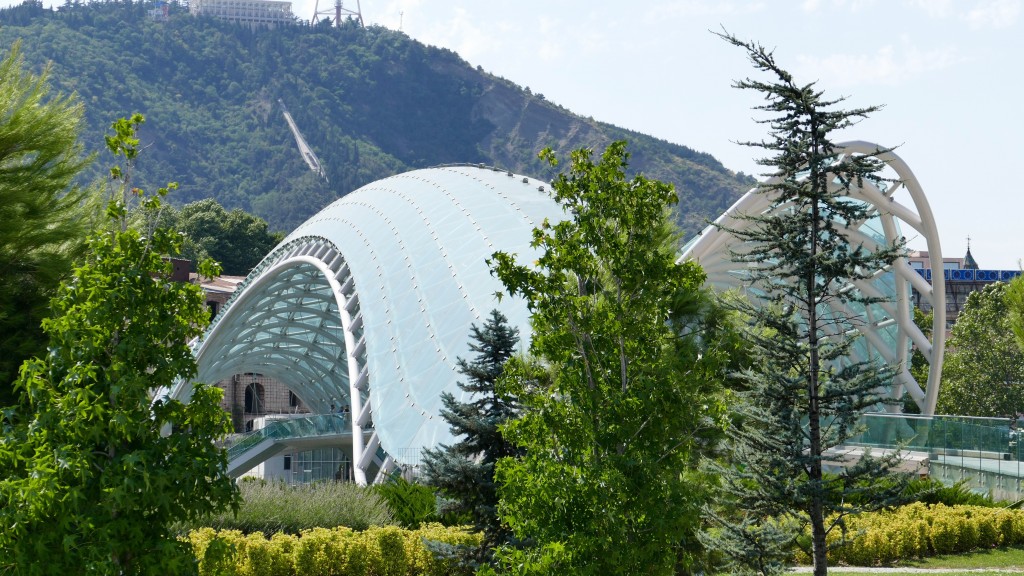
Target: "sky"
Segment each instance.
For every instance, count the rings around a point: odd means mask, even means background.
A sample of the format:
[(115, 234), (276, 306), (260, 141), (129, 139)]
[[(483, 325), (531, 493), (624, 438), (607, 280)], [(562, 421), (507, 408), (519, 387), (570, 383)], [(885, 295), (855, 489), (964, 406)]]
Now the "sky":
[[(597, 0), (343, 0), (343, 8), (361, 11), (366, 24), (398, 29), (423, 43), (451, 49), (472, 65), (517, 83), (574, 112), (714, 155), (729, 169), (757, 175), (763, 171), (754, 161), (764, 153), (736, 142), (763, 139), (768, 133), (755, 106), (762, 102), (756, 93), (733, 88), (733, 82), (746, 78), (769, 80), (753, 69), (743, 52), (710, 33), (723, 30), (774, 50), (775, 59), (801, 83), (814, 82), (829, 97), (845, 97), (844, 107), (883, 106), (881, 110), (836, 136), (837, 140), (865, 140), (896, 148), (923, 187), (939, 231), (943, 256), (963, 257), (968, 245), (982, 269), (1018, 269), (1024, 254), (1024, 191), (1017, 182), (1024, 160), (1024, 113), (1021, 108), (1024, 83), (1024, 0), (639, 0), (632, 2)], [(301, 19), (310, 20), (318, 8), (332, 8), (334, 0), (292, 0), (292, 12)], [(922, 238), (905, 229), (911, 249), (926, 249)], [(0, 0), (3, 6), (19, 0)]]

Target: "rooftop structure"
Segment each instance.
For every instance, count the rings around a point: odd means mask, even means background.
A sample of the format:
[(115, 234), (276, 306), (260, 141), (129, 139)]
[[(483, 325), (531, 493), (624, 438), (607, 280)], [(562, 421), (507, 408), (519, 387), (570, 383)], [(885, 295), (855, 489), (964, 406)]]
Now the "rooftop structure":
[[(998, 281), (1007, 282), (1021, 275), (1021, 270), (998, 270), (980, 269), (969, 248), (963, 258), (942, 258), (942, 277), (945, 290), (945, 328), (947, 332), (951, 329), (971, 292), (981, 290), (984, 286)], [(933, 268), (927, 251), (918, 251), (909, 253), (907, 260), (917, 273), (931, 283), (934, 277), (938, 277), (937, 268)], [(915, 305), (926, 313), (933, 309), (932, 303), (915, 290), (913, 296)]]

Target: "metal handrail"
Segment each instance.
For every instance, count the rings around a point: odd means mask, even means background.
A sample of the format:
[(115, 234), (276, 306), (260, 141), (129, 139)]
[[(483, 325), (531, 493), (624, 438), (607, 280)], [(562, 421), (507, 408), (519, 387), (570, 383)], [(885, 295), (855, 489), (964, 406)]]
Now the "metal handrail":
[(351, 419), (349, 414), (321, 414), (270, 421), (262, 428), (242, 435), (227, 448), (229, 461), (238, 457), (248, 450), (269, 439), (282, 440), (330, 435), (340, 435), (351, 434)]

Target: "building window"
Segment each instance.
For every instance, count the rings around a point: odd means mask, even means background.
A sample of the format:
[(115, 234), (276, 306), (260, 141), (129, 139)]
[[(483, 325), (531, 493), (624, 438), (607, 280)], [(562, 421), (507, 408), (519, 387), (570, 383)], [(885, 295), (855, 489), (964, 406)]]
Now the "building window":
[(264, 389), (262, 385), (254, 381), (245, 388), (244, 409), (246, 413), (255, 414), (259, 414), (264, 412)]
[(288, 471), (292, 470), (291, 469), (291, 463), (292, 457), (289, 453), (289, 455), (285, 455), (283, 458), (283, 470)]
[(289, 407), (295, 408), (299, 406), (300, 404), (299, 398), (291, 391), (289, 389), (288, 395)]

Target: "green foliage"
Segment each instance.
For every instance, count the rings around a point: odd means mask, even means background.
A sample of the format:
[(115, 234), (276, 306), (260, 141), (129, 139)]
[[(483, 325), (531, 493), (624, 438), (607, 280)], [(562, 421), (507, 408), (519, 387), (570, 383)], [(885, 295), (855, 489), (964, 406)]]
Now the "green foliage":
[(476, 354), (471, 362), (459, 357), (457, 362), (458, 370), (468, 381), (459, 383), (460, 389), (470, 395), (468, 402), (458, 402), (451, 393), (443, 392), (441, 416), (449, 423), (452, 434), (460, 440), (456, 443), (425, 451), (423, 461), (424, 481), (450, 500), (442, 506), (441, 514), (467, 515), (476, 530), (483, 531), (485, 546), (492, 547), (510, 540), (512, 535), (499, 521), (497, 515), (498, 496), (494, 476), (494, 465), (500, 458), (518, 455), (518, 451), (505, 439), (498, 428), (515, 416), (517, 409), (514, 400), (497, 393), (496, 384), (505, 363), (515, 352), (519, 341), (518, 330), (509, 325), (505, 316), (495, 309), (482, 328), (472, 325), (470, 350)]
[(181, 256), (196, 262), (209, 258), (221, 263), (224, 275), (246, 276), (284, 237), (279, 233), (271, 233), (265, 220), (236, 208), (228, 213), (215, 199), (205, 199), (187, 204), (179, 210), (171, 210), (163, 217), (170, 221), (171, 227), (185, 236)]
[(1024, 512), (1002, 508), (915, 503), (894, 509), (848, 516), (843, 525), (844, 531), (835, 530), (829, 536), (829, 557), (832, 562), (860, 566), (891, 565), (898, 562), (942, 554), (958, 554), (978, 549), (989, 549), (1001, 546), (1018, 546), (1024, 543)]
[(1010, 282), (1005, 295), (1006, 303), (1009, 309), (1009, 319), (1011, 328), (1016, 338), (1019, 347), (1024, 351), (1024, 276), (1019, 276)]
[(259, 532), (267, 536), (277, 532), (293, 534), (316, 527), (329, 528), (344, 526), (356, 530), (364, 530), (370, 527), (392, 524), (394, 520), (386, 502), (375, 489), (349, 483), (325, 482), (294, 486), (278, 482), (246, 479), (239, 483), (241, 503), (237, 511), (225, 511), (176, 526), (178, 533), (200, 527), (210, 527), (222, 530), (238, 530), (246, 534)]
[(964, 505), (969, 506), (994, 507), (998, 504), (988, 495), (971, 491), (967, 485), (967, 480), (961, 480), (952, 485), (947, 486), (940, 481), (932, 478), (914, 479), (905, 486), (904, 494), (907, 501), (920, 502), (926, 504), (942, 504), (948, 506), (959, 506)]
[(25, 72), (20, 43), (16, 42), (0, 63), (0, 223), (0, 317), (0, 406), (14, 404), (16, 397), (11, 386), (23, 361), (45, 352), (46, 338), (41, 328), (41, 320), (49, 314), (49, 302), (60, 282), (70, 274), (74, 259), (81, 255), (91, 220), (82, 205), (87, 193), (71, 184), (85, 165), (78, 137), (83, 125), (81, 103), (73, 97), (51, 96), (49, 67), (39, 77)]
[(1011, 309), (1007, 300), (1008, 285), (998, 281), (970, 294), (952, 330), (947, 346), (937, 407), (937, 412), (971, 416), (1008, 417), (1014, 418), (1024, 412), (1024, 353), (1015, 340), (1011, 326)]
[[(127, 109), (144, 111), (150, 123), (141, 136), (147, 148), (137, 170), (139, 185), (147, 190), (174, 179), (182, 184), (177, 196), (183, 204), (212, 197), (228, 209), (240, 208), (266, 219), (273, 230), (289, 231), (341, 195), (375, 180), (411, 169), (447, 163), (481, 162), (540, 177), (552, 175), (535, 157), (542, 146), (553, 146), (563, 153), (580, 146), (602, 146), (610, 140), (627, 138), (634, 143), (634, 169), (675, 184), (686, 211), (677, 215), (691, 233), (704, 227), (704, 220), (718, 215), (754, 182), (748, 177), (731, 173), (706, 154), (580, 117), (509, 82), (472, 67), (451, 51), (424, 45), (397, 31), (348, 23), (340, 27), (281, 26), (270, 30), (189, 15), (183, 4), (170, 3), (170, 19), (157, 23), (146, 16), (147, 2), (75, 2), (67, 2), (57, 10), (18, 6), (0, 10), (0, 46), (22, 37), (27, 61), (38, 68), (52, 61), (54, 85), (67, 93), (76, 92), (87, 105), (86, 141), (98, 142), (108, 119)], [(285, 104), (326, 170), (326, 181), (311, 172), (301, 158), (281, 111), (279, 100)]]
[[(929, 377), (930, 363), (922, 352), (915, 346), (912, 353), (909, 371), (918, 383), (925, 387)], [(930, 311), (926, 314), (916, 307), (913, 308), (913, 319), (916, 326), (921, 329), (925, 337), (930, 339), (932, 334), (933, 312)], [(903, 413), (920, 413), (920, 408), (910, 395), (906, 394), (904, 398), (904, 402)]]
[(431, 487), (409, 481), (400, 476), (392, 476), (384, 483), (375, 485), (373, 489), (384, 499), (399, 525), (409, 529), (417, 529), (422, 523), (434, 522), (438, 521), (437, 504), (437, 496)]
[[(568, 219), (556, 223), (547, 221), (533, 231), (533, 244), (541, 254), (533, 267), (520, 264), (512, 254), (495, 252), (490, 265), (510, 293), (524, 298), (532, 314), (531, 359), (513, 358), (506, 366), (502, 386), (522, 403), (523, 415), (505, 426), (505, 435), (526, 452), (520, 459), (502, 459), (497, 466), (501, 517), (520, 539), (536, 541), (537, 549), (499, 553), (503, 570), (544, 572), (557, 564), (561, 571), (582, 574), (633, 573), (665, 574), (694, 561), (699, 549), (694, 543), (707, 480), (693, 469), (697, 457), (716, 436), (724, 410), (719, 398), (724, 360), (713, 330), (704, 324), (703, 273), (695, 263), (676, 263), (676, 235), (667, 210), (676, 198), (671, 185), (641, 177), (626, 179), (627, 155), (624, 142), (614, 142), (595, 164), (588, 149), (573, 152), (570, 169), (552, 182), (553, 196), (563, 207)], [(554, 164), (554, 154), (547, 150), (543, 157)]]
[[(178, 249), (178, 235), (157, 227), (147, 237), (126, 226), (128, 207), (116, 196), (107, 209), (111, 224), (90, 236), (88, 254), (52, 303), (54, 315), (42, 324), (50, 340), (47, 356), (24, 363), (17, 385), (27, 398), (24, 410), (4, 412), (0, 424), (0, 525), (0, 570), (26, 574), (108, 573), (129, 574), (162, 574), (187, 571), (193, 562), (188, 550), (170, 532), (170, 524), (236, 505), (237, 492), (226, 472), (226, 454), (212, 442), (230, 430), (229, 418), (219, 406), (221, 391), (198, 383), (188, 405), (159, 395), (178, 379), (194, 377), (197, 368), (188, 344), (209, 322), (199, 287), (170, 281), (171, 265), (162, 255)], [(143, 211), (158, 212), (166, 188), (153, 197), (131, 188)], [(127, 122), (132, 129), (116, 136), (112, 149), (133, 150), (132, 136), (141, 116)]]
[[(831, 135), (876, 111), (877, 107), (846, 110), (835, 108), (841, 100), (827, 100), (814, 84), (798, 85), (764, 47), (721, 33), (722, 39), (744, 50), (754, 67), (772, 77), (772, 81), (742, 80), (735, 87), (757, 91), (767, 102), (758, 108), (771, 114), (769, 139), (751, 144), (772, 154), (759, 162), (774, 171), (774, 177), (757, 187), (766, 200), (767, 210), (741, 217), (743, 227), (727, 229), (739, 242), (732, 257), (749, 274), (750, 292), (760, 296), (760, 303), (743, 307), (753, 323), (747, 333), (755, 361), (740, 375), (743, 382), (730, 432), (731, 463), (709, 467), (723, 475), (724, 500), (709, 514), (718, 530), (709, 541), (735, 559), (732, 568), (772, 574), (782, 570), (797, 534), (785, 529), (791, 518), (811, 525), (810, 547), (816, 575), (827, 572), (826, 534), (850, 512), (891, 504), (902, 491), (902, 477), (890, 477), (881, 493), (876, 480), (886, 477), (896, 457), (847, 459), (842, 474), (826, 476), (821, 466), (828, 450), (857, 435), (859, 414), (883, 401), (879, 393), (892, 383), (893, 369), (873, 359), (859, 361), (853, 356), (855, 328), (864, 322), (856, 311), (879, 300), (852, 288), (856, 282), (870, 281), (875, 271), (886, 268), (902, 253), (902, 245), (865, 245), (853, 231), (875, 214), (870, 205), (849, 198), (850, 189), (864, 181), (881, 181), (882, 162), (873, 155), (844, 155), (840, 162)], [(876, 496), (868, 501), (856, 496), (868, 490)]]
[(346, 527), (309, 529), (298, 535), (276, 533), (269, 539), (258, 533), (243, 535), (240, 531), (205, 528), (190, 532), (186, 538), (199, 562), (199, 576), (403, 576), (408, 575), (451, 576), (454, 567), (445, 560), (436, 558), (422, 544), (428, 541), (443, 542), (454, 546), (475, 547), (480, 546), (481, 536), (461, 528), (447, 528), (437, 524), (426, 524), (415, 530), (401, 529), (393, 526), (373, 527), (365, 531), (354, 531)]

